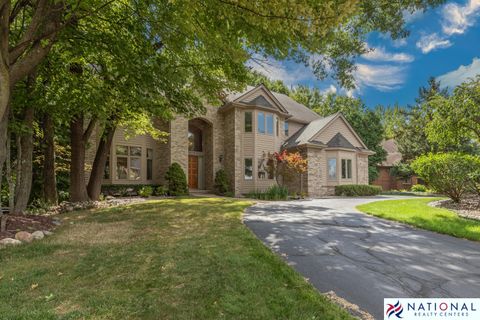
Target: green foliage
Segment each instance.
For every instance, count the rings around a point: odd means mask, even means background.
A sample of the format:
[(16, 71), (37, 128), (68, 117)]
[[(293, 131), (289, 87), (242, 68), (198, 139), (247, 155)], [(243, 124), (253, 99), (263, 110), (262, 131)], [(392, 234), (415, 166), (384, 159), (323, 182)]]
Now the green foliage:
[(378, 195), (382, 191), (381, 187), (377, 186), (369, 185), (338, 185), (336, 186), (335, 187), (335, 195), (338, 196), (347, 196), (351, 197), (364, 196), (371, 196)]
[(249, 198), (263, 200), (287, 200), (289, 194), (288, 189), (284, 186), (272, 185), (265, 191), (256, 190), (251, 192), (246, 195)]
[(152, 192), (149, 194), (151, 195), (153, 191), (158, 187), (157, 185), (147, 184), (103, 184), (101, 190), (102, 194), (112, 196), (123, 196), (121, 197), (130, 196), (134, 196), (138, 195), (143, 196), (141, 193), (144, 188), (147, 193), (151, 187)]
[(178, 196), (187, 195), (188, 193), (187, 179), (185, 173), (182, 168), (178, 163), (174, 162), (169, 167), (166, 173), (165, 178), (168, 182), (168, 191), (170, 195), (174, 196)]
[(411, 187), (411, 191), (416, 192), (427, 192), (427, 188), (425, 185), (417, 184), (416, 184)]
[(230, 191), (230, 183), (227, 175), (225, 171), (226, 170), (221, 169), (216, 172), (214, 184), (215, 192), (220, 195), (224, 195), (228, 192)]
[(476, 141), (477, 145), (480, 144), (480, 74), (476, 78), (468, 80), (456, 88), (450, 97), (438, 94), (433, 97), (429, 102), (429, 106), (435, 111), (432, 117), (432, 121), (427, 125), (426, 129), (428, 140), (433, 143), (436, 143), (442, 146), (449, 145), (459, 145), (466, 141)]
[(152, 186), (146, 185), (144, 186), (143, 186), (139, 189), (138, 194), (142, 197), (148, 197), (152, 195), (153, 194), (153, 190)]
[(430, 154), (422, 156), (412, 162), (412, 167), (416, 174), (420, 176), (427, 184), (438, 192), (446, 195), (451, 198), (454, 202), (459, 202), (464, 194), (472, 187), (472, 174), (480, 169), (480, 162), (479, 158), (475, 156), (457, 153), (442, 153), (440, 154)]
[(411, 167), (408, 163), (401, 162), (396, 164), (390, 169), (390, 175), (396, 177), (400, 179), (404, 179), (409, 178), (414, 175), (414, 173)]
[(168, 189), (164, 186), (161, 185), (155, 188), (155, 195), (158, 196), (167, 196), (168, 194)]

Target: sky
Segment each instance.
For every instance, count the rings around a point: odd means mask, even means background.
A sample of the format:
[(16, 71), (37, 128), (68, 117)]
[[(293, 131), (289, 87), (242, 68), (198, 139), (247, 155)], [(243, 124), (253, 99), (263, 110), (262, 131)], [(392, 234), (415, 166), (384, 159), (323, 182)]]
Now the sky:
[(354, 76), (357, 86), (355, 90), (347, 91), (331, 80), (317, 80), (308, 67), (289, 61), (271, 61), (263, 66), (252, 64), (252, 68), (275, 80), (281, 80), (289, 86), (304, 85), (318, 88), (326, 93), (333, 92), (361, 98), (370, 107), (374, 107), (379, 104), (386, 106), (391, 106), (397, 103), (402, 106), (414, 103), (420, 86), (426, 85), (428, 79), (432, 76), (441, 82), (443, 87), (453, 88), (467, 79), (480, 73), (480, 0), (466, 0), (461, 1), (448, 1), (443, 5), (425, 12), (419, 11), (412, 14), (406, 12), (404, 16), (407, 28), (411, 32), (408, 38), (394, 41), (387, 35), (376, 33), (370, 34), (367, 39), (367, 45), (372, 50), (357, 59)]

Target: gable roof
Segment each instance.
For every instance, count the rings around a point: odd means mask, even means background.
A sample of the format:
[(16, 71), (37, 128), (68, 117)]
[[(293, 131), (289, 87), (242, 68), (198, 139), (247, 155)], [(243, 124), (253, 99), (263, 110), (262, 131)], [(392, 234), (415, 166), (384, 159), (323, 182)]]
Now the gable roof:
[(355, 148), (339, 131), (327, 144), (328, 147), (337, 148), (355, 149)]
[[(282, 147), (287, 149), (293, 147), (305, 144), (312, 142), (311, 139), (322, 129), (335, 118), (338, 114), (334, 114), (327, 117), (317, 119), (304, 126), (288, 139), (287, 139)], [(318, 141), (313, 143), (319, 143)]]
[(290, 115), (289, 121), (295, 121), (306, 124), (322, 117), (307, 107), (297, 102), (288, 96), (286, 95), (268, 90), (263, 84), (256, 87), (248, 86), (246, 90), (242, 92), (229, 93), (226, 97), (226, 104), (233, 102), (248, 104), (258, 105), (266, 107), (272, 107), (268, 105), (264, 105), (266, 102), (271, 105), (265, 97), (261, 95), (250, 101), (247, 100), (248, 96), (258, 90), (262, 89), (268, 97), (278, 104), (282, 111)]
[(386, 160), (381, 163), (381, 166), (387, 166), (389, 167), (401, 162), (402, 158), (402, 154), (399, 152), (397, 143), (394, 139), (390, 139), (382, 142), (381, 146), (387, 153)]
[[(343, 148), (364, 151), (369, 151), (367, 146), (363, 142), (340, 112), (334, 114), (324, 118), (317, 119), (306, 125), (296, 133), (286, 140), (282, 147), (286, 149), (307, 144), (316, 144), (320, 146), (335, 148)], [(357, 138), (361, 145), (361, 147), (355, 147), (340, 133), (338, 133), (326, 144), (315, 139), (320, 133), (338, 118), (341, 118), (352, 132), (355, 137)]]

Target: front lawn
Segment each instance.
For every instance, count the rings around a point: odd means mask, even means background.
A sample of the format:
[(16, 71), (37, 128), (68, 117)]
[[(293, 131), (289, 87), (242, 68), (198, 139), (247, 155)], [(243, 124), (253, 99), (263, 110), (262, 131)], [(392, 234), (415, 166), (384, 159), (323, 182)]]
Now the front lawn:
[(53, 236), (31, 244), (0, 250), (0, 319), (242, 319), (352, 319), (348, 314), (321, 295), (298, 274), (264, 246), (241, 222), (242, 211), (250, 204), (244, 201), (200, 198), (196, 199), (164, 200), (91, 212), (64, 214), (64, 223)]
[(364, 204), (357, 207), (361, 211), (374, 216), (406, 223), (421, 228), (461, 238), (480, 241), (480, 221), (471, 220), (459, 217), (456, 213), (446, 209), (432, 207), (428, 205), (429, 202), (441, 199), (439, 198), (418, 198), (416, 199), (394, 200), (381, 201)]

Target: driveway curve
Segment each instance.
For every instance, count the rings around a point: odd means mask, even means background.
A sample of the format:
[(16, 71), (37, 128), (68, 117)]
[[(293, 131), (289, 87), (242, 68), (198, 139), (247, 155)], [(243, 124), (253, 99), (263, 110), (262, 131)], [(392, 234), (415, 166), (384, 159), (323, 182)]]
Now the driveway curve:
[(287, 263), (307, 278), (321, 292), (333, 291), (339, 296), (355, 304), (378, 319), (383, 319), (383, 299), (401, 297), (445, 297), (480, 298), (480, 243), (457, 238), (411, 227), (398, 223), (369, 216), (356, 210), (357, 205), (374, 201), (400, 198), (379, 196), (367, 198), (334, 198), (289, 202), (274, 202), (260, 203), (247, 209), (244, 219), (245, 223), (264, 243), (286, 259)]

